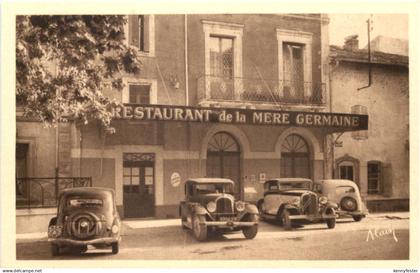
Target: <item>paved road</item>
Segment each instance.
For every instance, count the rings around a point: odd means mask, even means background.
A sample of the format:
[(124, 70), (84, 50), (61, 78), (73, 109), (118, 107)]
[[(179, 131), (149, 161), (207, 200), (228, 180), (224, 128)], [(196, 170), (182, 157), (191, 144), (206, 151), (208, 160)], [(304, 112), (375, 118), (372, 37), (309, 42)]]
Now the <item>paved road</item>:
[[(81, 254), (64, 253), (58, 257), (51, 257), (49, 245), (44, 238), (36, 241), (30, 240), (17, 240), (17, 259), (40, 260), (69, 259), (137, 259), (141, 260), (156, 259), (226, 259), (230, 260), (241, 259), (329, 260), (334, 259), (346, 260), (353, 259), (409, 259), (409, 222), (408, 213), (398, 216), (373, 214), (359, 222), (355, 222), (350, 219), (339, 219), (335, 229), (326, 229), (326, 224), (312, 224), (289, 231), (285, 231), (278, 225), (272, 223), (260, 222), (259, 232), (256, 238), (252, 240), (246, 240), (240, 232), (210, 238), (207, 242), (201, 243), (194, 239), (191, 232), (180, 229), (179, 220), (170, 220), (158, 222), (151, 221), (147, 224), (138, 224), (134, 221), (125, 221), (123, 239), (120, 246), (120, 253), (116, 255), (111, 255), (109, 249), (103, 250), (89, 249), (87, 253)], [(372, 237), (368, 231), (374, 232), (376, 228), (377, 236)]]

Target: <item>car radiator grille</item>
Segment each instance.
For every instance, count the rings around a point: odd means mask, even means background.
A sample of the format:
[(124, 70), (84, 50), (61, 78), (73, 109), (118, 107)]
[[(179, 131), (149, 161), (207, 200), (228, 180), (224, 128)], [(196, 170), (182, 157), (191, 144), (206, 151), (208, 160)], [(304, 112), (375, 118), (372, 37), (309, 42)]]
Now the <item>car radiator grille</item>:
[(216, 204), (217, 206), (216, 212), (219, 213), (233, 213), (233, 205), (231, 199), (222, 197), (218, 199)]
[(318, 205), (317, 198), (316, 194), (315, 194), (307, 193), (309, 194), (304, 194), (301, 201), (302, 203), (302, 209), (304, 214), (316, 214), (318, 209)]

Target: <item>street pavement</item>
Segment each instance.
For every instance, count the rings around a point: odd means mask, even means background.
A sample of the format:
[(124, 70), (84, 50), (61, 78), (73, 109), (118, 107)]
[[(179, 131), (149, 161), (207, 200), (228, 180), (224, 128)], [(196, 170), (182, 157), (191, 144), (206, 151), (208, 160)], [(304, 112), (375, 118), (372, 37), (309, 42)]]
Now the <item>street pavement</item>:
[(122, 240), (119, 254), (113, 256), (110, 249), (99, 249), (90, 248), (86, 253), (80, 254), (65, 251), (58, 257), (51, 256), (49, 243), (45, 237), (29, 236), (17, 236), (16, 255), (18, 260), (45, 260), (124, 259), (147, 260), (155, 259), (184, 260), (194, 259), (203, 260), (215, 259), (222, 260), (247, 260), (251, 259), (284, 260), (368, 260), (409, 259), (409, 213), (388, 213), (384, 214), (371, 214), (360, 222), (354, 222), (351, 218), (338, 220), (335, 229), (327, 229), (326, 223), (311, 224), (299, 227), (287, 232), (280, 226), (274, 223), (260, 222), (259, 231), (256, 238), (252, 240), (245, 239), (242, 232), (238, 232), (211, 237), (205, 242), (197, 242), (194, 238), (192, 232), (181, 228), (180, 219), (162, 220), (129, 220), (123, 222)]

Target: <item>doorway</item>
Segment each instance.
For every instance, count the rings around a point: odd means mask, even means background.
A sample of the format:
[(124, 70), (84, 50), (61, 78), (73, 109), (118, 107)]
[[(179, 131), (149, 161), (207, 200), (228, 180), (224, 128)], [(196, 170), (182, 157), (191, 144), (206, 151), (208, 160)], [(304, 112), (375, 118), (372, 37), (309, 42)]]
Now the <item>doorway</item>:
[(128, 153), (123, 155), (124, 158), (123, 163), (123, 195), (124, 217), (127, 218), (138, 218), (153, 217), (154, 215), (155, 199), (154, 189), (155, 179), (155, 169), (154, 154), (150, 153)]
[(242, 194), (241, 176), (240, 175), (241, 170), (240, 157), (241, 155), (240, 148), (236, 140), (228, 133), (224, 132), (220, 132), (213, 135), (208, 144), (207, 150), (206, 177), (215, 177), (228, 178), (234, 181), (235, 185), (234, 190), (234, 194), (236, 198), (241, 198)]
[(310, 167), (309, 148), (305, 140), (300, 136), (296, 134), (292, 134), (287, 136), (282, 145), (281, 150), (281, 177), (309, 178), (311, 178), (310, 171)]

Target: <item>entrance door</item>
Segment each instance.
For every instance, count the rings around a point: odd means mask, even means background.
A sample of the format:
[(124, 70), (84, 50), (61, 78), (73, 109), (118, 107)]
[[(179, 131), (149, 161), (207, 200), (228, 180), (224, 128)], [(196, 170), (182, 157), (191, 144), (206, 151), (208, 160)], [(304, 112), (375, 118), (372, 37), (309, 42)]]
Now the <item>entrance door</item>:
[(154, 207), (155, 203), (154, 190), (154, 154), (124, 154), (123, 169), (123, 195), (124, 217), (130, 218), (154, 217)]
[(294, 134), (287, 136), (282, 145), (281, 152), (281, 177), (289, 177), (310, 178), (310, 168), (309, 151), (308, 146), (305, 140), (301, 136)]
[(234, 193), (236, 198), (241, 198), (242, 189), (240, 175), (240, 151), (239, 146), (235, 139), (229, 134), (224, 132), (220, 132), (215, 134), (211, 139), (208, 144), (207, 155), (207, 162), (206, 167), (207, 177), (214, 177), (229, 178), (235, 182), (235, 191)]

